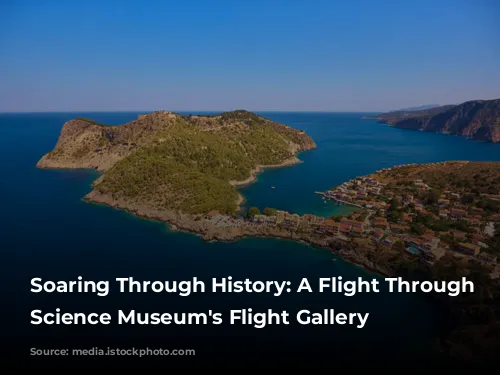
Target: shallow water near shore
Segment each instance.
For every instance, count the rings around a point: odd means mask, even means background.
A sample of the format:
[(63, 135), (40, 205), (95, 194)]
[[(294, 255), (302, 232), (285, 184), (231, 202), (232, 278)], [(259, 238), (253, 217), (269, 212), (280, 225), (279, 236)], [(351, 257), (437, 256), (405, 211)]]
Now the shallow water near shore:
[[(320, 277), (342, 276), (345, 280), (375, 276), (359, 267), (342, 261), (327, 251), (290, 241), (270, 239), (244, 239), (234, 243), (207, 243), (196, 236), (180, 232), (169, 232), (163, 223), (140, 219), (122, 211), (81, 201), (98, 174), (94, 171), (40, 170), (34, 167), (40, 156), (52, 149), (64, 122), (75, 117), (87, 117), (107, 124), (118, 124), (135, 119), (139, 113), (47, 113), (43, 114), (0, 114), (0, 191), (3, 201), (0, 225), (4, 273), (11, 281), (10, 290), (16, 301), (14, 323), (7, 333), (27, 347), (61, 347), (76, 342), (83, 347), (132, 344), (136, 347), (195, 348), (200, 355), (206, 353), (255, 352), (328, 354), (331, 358), (353, 355), (376, 356), (391, 354), (409, 358), (428, 353), (438, 332), (441, 316), (434, 303), (422, 295), (389, 293), (384, 289), (380, 293), (360, 294), (350, 297), (329, 293), (288, 293), (279, 297), (255, 294), (201, 293), (185, 297), (161, 294), (119, 293), (112, 289), (110, 296), (100, 297), (93, 294), (34, 294), (29, 292), (31, 278), (40, 277), (45, 280), (76, 280), (79, 275), (85, 280), (113, 280), (118, 277), (132, 277), (143, 280), (189, 280), (196, 276), (209, 284), (211, 279), (232, 276), (233, 280), (290, 280), (294, 290), (304, 276), (313, 282)], [(257, 176), (257, 181), (240, 189), (248, 206), (272, 207), (302, 214), (309, 213), (326, 216), (348, 212), (350, 208), (323, 201), (314, 191), (323, 191), (354, 177), (398, 164), (453, 160), (500, 161), (500, 145), (474, 141), (459, 137), (394, 129), (370, 120), (360, 120), (363, 114), (343, 113), (275, 113), (261, 115), (306, 131), (316, 142), (319, 148), (299, 154), (302, 164), (267, 170)], [(337, 312), (370, 312), (367, 324), (362, 330), (348, 325), (308, 326), (295, 323), (258, 329), (243, 325), (172, 326), (30, 326), (30, 310), (37, 309), (53, 312), (57, 308), (69, 312), (110, 312), (114, 317), (118, 309), (146, 312), (206, 312), (210, 309), (225, 314), (231, 309), (250, 308), (255, 312), (271, 309), (277, 311), (288, 310), (293, 318), (295, 311), (307, 309), (315, 312), (333, 308)]]

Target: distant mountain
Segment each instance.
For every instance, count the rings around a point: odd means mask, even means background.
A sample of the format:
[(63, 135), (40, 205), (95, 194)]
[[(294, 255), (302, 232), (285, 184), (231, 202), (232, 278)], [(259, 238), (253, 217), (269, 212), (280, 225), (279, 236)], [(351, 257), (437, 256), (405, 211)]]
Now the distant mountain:
[(389, 111), (392, 112), (396, 112), (407, 111), (405, 112), (412, 111), (416, 111), (428, 109), (429, 109), (441, 106), (438, 104), (430, 104), (426, 105), (421, 105), (423, 106), (405, 108), (397, 110)]
[(381, 123), (387, 123), (392, 125), (401, 120), (411, 118), (419, 118), (429, 116), (433, 116), (455, 107), (454, 105), (445, 105), (447, 106), (442, 106), (425, 109), (412, 111), (406, 110), (393, 111), (376, 115), (371, 116), (367, 116), (364, 118), (373, 118), (377, 119)]
[(414, 111), (405, 110), (392, 112), (366, 117), (364, 118), (373, 118), (377, 119), (379, 123), (386, 123), (392, 126), (405, 129), (436, 132), (447, 134), (454, 134), (475, 139), (487, 140), (493, 142), (500, 142), (500, 99), (494, 100), (478, 100), (470, 101), (457, 105), (449, 105)]

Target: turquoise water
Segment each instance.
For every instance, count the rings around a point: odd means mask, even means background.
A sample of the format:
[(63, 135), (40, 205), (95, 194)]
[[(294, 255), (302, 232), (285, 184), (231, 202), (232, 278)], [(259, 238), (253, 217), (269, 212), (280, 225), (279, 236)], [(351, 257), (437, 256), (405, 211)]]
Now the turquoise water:
[[(332, 360), (352, 356), (378, 357), (390, 355), (405, 358), (428, 353), (439, 330), (440, 314), (429, 300), (420, 295), (379, 293), (361, 294), (351, 297), (328, 293), (292, 293), (277, 297), (268, 295), (208, 293), (182, 297), (160, 294), (112, 294), (104, 298), (90, 294), (34, 294), (29, 292), (31, 278), (40, 277), (46, 280), (75, 280), (79, 275), (88, 280), (113, 280), (117, 277), (132, 277), (145, 280), (184, 280), (195, 276), (208, 282), (214, 277), (249, 278), (253, 280), (290, 280), (295, 287), (303, 276), (315, 281), (319, 277), (341, 276), (345, 279), (374, 276), (360, 268), (337, 259), (328, 252), (292, 242), (268, 239), (247, 239), (234, 243), (206, 243), (194, 235), (168, 232), (162, 223), (143, 220), (114, 209), (85, 203), (81, 200), (98, 174), (92, 171), (37, 170), (36, 161), (54, 146), (63, 122), (75, 117), (88, 117), (104, 123), (119, 124), (136, 118), (137, 113), (48, 113), (44, 114), (0, 114), (0, 157), (2, 212), (0, 223), (3, 273), (11, 280), (8, 292), (16, 301), (8, 334), (25, 353), (31, 347), (62, 347), (77, 343), (82, 347), (131, 344), (137, 347), (196, 348), (199, 356), (210, 354), (212, 359), (240, 356), (244, 361), (264, 355)], [(257, 182), (242, 189), (248, 204), (263, 208), (268, 206), (300, 213), (310, 212), (323, 215), (337, 214), (346, 208), (325, 203), (314, 191), (328, 189), (350, 178), (397, 164), (455, 159), (500, 160), (500, 146), (458, 137), (393, 129), (370, 120), (360, 120), (362, 114), (344, 113), (263, 113), (267, 117), (307, 131), (316, 141), (318, 148), (300, 155), (304, 163), (290, 167), (269, 170), (259, 175)], [(135, 309), (142, 312), (205, 312), (210, 309), (224, 313), (232, 309), (252, 307), (255, 312), (268, 309), (296, 311), (302, 309), (314, 311), (332, 307), (339, 312), (370, 312), (368, 323), (364, 329), (338, 325), (324, 326), (271, 326), (261, 329), (238, 325), (204, 326), (33, 326), (29, 324), (31, 309), (52, 311), (57, 307), (70, 312), (114, 312), (118, 309)]]
[[(317, 149), (299, 154), (304, 163), (288, 168), (272, 169), (259, 176), (258, 181), (242, 190), (249, 201), (262, 206), (271, 206), (299, 213), (312, 212), (327, 215), (338, 210), (335, 206), (324, 204), (318, 195), (313, 194), (314, 191), (324, 191), (359, 175), (369, 174), (379, 169), (407, 163), (422, 163), (449, 160), (462, 160), (495, 161), (500, 160), (500, 145), (477, 141), (472, 141), (461, 137), (391, 128), (383, 124), (377, 124), (375, 120), (361, 120), (359, 113), (262, 113), (272, 119), (306, 131), (318, 144)], [(269, 189), (273, 185), (277, 189)]]
[(418, 254), (419, 253), (418, 249), (411, 247), (407, 248), (408, 251), (414, 254)]

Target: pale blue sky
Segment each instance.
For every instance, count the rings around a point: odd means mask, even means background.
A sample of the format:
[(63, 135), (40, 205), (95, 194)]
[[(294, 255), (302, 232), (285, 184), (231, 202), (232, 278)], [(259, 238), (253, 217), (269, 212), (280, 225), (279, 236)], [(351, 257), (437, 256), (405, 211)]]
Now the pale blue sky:
[(459, 103), (467, 100), (500, 98), (500, 2), (493, 0), (345, 1), (258, 1), (126, 1), (41, 1), (5, 0), (0, 2), (0, 111), (83, 111), (168, 109), (173, 110), (228, 110), (241, 108), (252, 110), (382, 111), (418, 105)]

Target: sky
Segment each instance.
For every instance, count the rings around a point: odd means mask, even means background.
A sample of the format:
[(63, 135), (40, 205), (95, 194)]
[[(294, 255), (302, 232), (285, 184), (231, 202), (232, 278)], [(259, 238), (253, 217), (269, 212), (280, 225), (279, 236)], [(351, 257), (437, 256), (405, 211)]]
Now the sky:
[(316, 0), (164, 1), (93, 1), (0, 0), (0, 112), (77, 111), (134, 111), (138, 110), (209, 111), (243, 109), (261, 111), (383, 111), (429, 104), (457, 104), (468, 100), (500, 98), (500, 2), (496, 0), (422, 0), (418, 1), (366, 0), (320, 1)]

